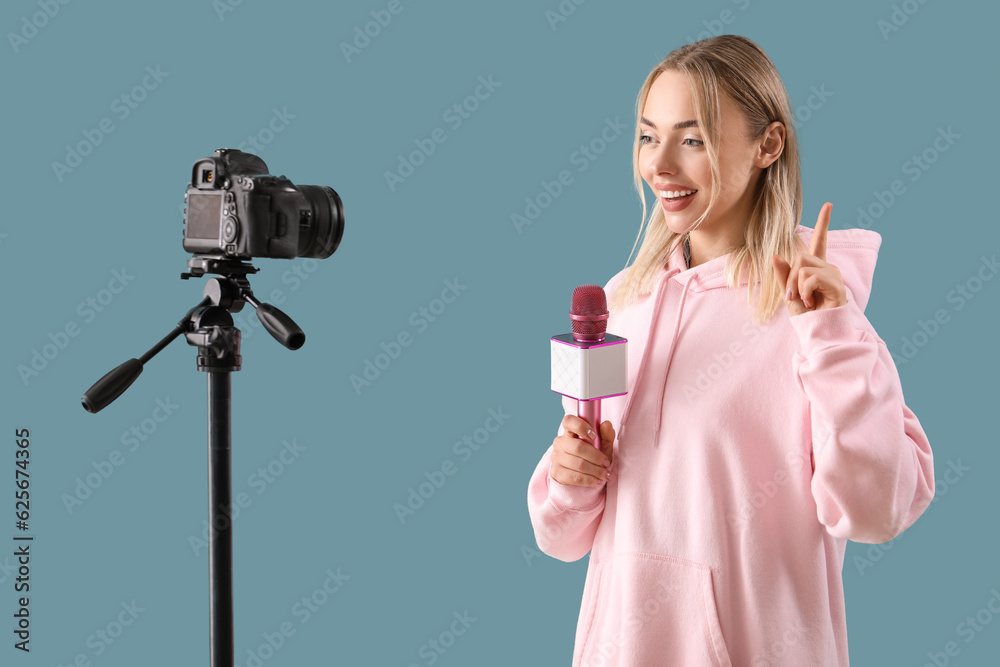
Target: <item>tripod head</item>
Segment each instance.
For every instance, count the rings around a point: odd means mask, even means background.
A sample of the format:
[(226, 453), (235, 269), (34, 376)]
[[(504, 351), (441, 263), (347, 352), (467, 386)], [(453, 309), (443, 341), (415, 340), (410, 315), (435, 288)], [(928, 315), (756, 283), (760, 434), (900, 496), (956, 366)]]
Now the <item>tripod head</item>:
[(265, 328), (279, 343), (292, 350), (298, 349), (304, 344), (305, 334), (287, 315), (272, 305), (258, 301), (254, 296), (246, 275), (259, 271), (249, 263), (217, 256), (197, 256), (187, 261), (191, 272), (179, 274), (182, 279), (204, 276), (207, 272), (217, 274), (222, 277), (210, 279), (205, 289), (205, 296), (212, 299), (213, 304), (220, 306), (231, 312), (238, 312), (242, 310), (244, 303), (249, 302), (256, 309), (258, 317)]
[(250, 303), (256, 310), (258, 317), (265, 328), (276, 340), (289, 349), (297, 350), (305, 343), (305, 334), (295, 322), (279, 309), (254, 297), (247, 276), (259, 270), (247, 262), (216, 256), (196, 256), (186, 262), (191, 272), (179, 274), (182, 280), (216, 273), (219, 278), (210, 278), (206, 284), (202, 301), (186, 313), (171, 332), (139, 359), (132, 358), (107, 373), (83, 394), (81, 402), (85, 410), (92, 413), (98, 412), (119, 397), (140, 375), (145, 363), (183, 333), (190, 345), (199, 346), (198, 371), (216, 370), (224, 367), (231, 371), (240, 371), (240, 332), (234, 325), (230, 313), (241, 311), (245, 303)]

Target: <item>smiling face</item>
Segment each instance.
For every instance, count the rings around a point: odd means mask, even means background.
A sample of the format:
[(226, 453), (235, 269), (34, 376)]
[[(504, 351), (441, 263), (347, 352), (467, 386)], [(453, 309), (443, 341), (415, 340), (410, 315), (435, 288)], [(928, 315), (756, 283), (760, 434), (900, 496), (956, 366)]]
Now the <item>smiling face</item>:
[[(655, 78), (646, 98), (640, 122), (641, 132), (638, 165), (641, 175), (656, 195), (670, 229), (678, 234), (689, 231), (707, 208), (711, 196), (712, 176), (704, 128), (699, 127), (687, 78), (682, 72), (667, 69)], [(759, 156), (760, 142), (746, 138), (746, 122), (739, 110), (724, 92), (719, 91), (720, 104), (718, 157), (721, 180), (719, 197), (710, 214), (691, 235), (693, 257), (698, 245), (699, 263), (743, 244), (743, 230), (751, 210), (754, 187), (763, 169), (777, 158), (777, 154)], [(695, 189), (694, 194), (672, 201), (665, 197), (663, 189), (682, 194)]]

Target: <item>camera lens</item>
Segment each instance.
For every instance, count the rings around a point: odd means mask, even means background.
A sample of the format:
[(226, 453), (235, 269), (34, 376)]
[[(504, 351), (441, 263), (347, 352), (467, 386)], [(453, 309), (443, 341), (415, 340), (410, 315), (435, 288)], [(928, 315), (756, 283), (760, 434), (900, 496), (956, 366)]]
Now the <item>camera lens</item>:
[(323, 259), (332, 255), (339, 245), (343, 234), (344, 224), (343, 204), (337, 193), (331, 187), (310, 185), (300, 185), (296, 187), (302, 192), (311, 211), (311, 224), (306, 225), (300, 223), (298, 252), (297, 256)]

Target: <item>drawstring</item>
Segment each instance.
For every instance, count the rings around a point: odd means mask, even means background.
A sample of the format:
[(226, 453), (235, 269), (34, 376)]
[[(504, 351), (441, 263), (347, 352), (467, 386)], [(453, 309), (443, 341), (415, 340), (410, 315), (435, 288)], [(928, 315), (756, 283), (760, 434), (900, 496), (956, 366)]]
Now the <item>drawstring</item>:
[[(623, 441), (626, 425), (637, 389), (641, 383), (653, 343), (653, 338), (658, 320), (663, 297), (667, 290), (668, 280), (681, 271), (677, 267), (667, 272), (659, 284), (647, 336), (646, 344), (641, 357), (635, 384), (632, 391), (628, 394), (621, 421), (620, 429), (618, 436), (619, 444)], [(690, 279), (685, 283), (677, 310), (666, 366), (668, 372), (674, 349), (681, 317), (689, 286), (696, 277), (693, 273)], [(662, 402), (665, 389), (667, 372), (665, 374), (664, 383), (660, 390), (656, 405), (656, 424), (653, 434), (653, 445), (656, 445), (662, 414)]]
[(689, 286), (696, 276), (693, 274), (684, 285), (679, 305), (675, 317), (674, 329), (671, 336), (670, 348), (666, 362), (666, 370), (664, 374), (664, 382), (660, 388), (656, 403), (656, 425), (653, 434), (653, 447), (658, 441), (658, 434), (660, 429), (663, 409), (662, 408), (662, 403), (670, 365), (676, 344), (677, 335), (681, 320), (683, 308), (688, 290)]
[(670, 277), (680, 270), (674, 269), (667, 273), (657, 286), (656, 298), (647, 334), (646, 344), (641, 357), (635, 384), (632, 391), (628, 393), (622, 417), (618, 438), (621, 444), (625, 430), (625, 426), (636, 391), (635, 390), (640, 384), (644, 374), (647, 359), (650, 352), (652, 338), (655, 328), (663, 296), (666, 291), (666, 284)]

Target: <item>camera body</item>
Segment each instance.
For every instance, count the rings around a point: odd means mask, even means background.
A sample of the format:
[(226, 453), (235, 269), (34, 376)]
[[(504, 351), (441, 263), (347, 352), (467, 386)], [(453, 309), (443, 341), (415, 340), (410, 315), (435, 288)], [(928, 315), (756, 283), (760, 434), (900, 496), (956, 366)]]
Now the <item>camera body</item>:
[(237, 149), (217, 149), (211, 156), (194, 162), (191, 180), (185, 192), (184, 249), (193, 254), (235, 260), (246, 260), (254, 257), (277, 258), (313, 257), (326, 259), (336, 250), (342, 237), (344, 220), (342, 202), (334, 189), (323, 186), (296, 186), (284, 176), (271, 176), (262, 158)]

